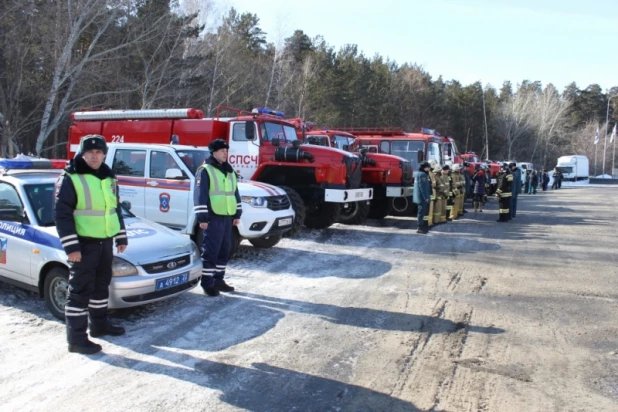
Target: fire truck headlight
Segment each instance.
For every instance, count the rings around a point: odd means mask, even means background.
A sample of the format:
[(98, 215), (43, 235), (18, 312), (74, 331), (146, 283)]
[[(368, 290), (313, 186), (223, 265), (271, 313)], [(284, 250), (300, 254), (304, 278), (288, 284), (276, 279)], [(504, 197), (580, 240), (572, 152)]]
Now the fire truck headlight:
[(243, 196), (241, 198), (242, 202), (244, 202), (252, 206), (253, 207), (265, 207), (267, 206), (267, 202), (265, 198), (263, 197)]

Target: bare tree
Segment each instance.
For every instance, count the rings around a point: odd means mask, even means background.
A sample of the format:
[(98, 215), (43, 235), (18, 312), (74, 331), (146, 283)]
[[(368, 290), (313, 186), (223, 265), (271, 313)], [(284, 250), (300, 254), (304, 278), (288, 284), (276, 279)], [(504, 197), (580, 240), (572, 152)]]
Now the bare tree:
[(532, 162), (539, 146), (543, 146), (543, 153), (541, 163), (546, 164), (550, 144), (558, 135), (563, 134), (565, 126), (568, 110), (571, 104), (569, 101), (562, 99), (554, 86), (550, 84), (544, 89), (542, 93), (536, 93), (534, 104), (535, 108), (533, 112), (532, 120), (532, 124), (535, 130), (536, 138), (532, 152), (530, 156), (530, 161)]
[[(57, 57), (53, 64), (52, 74), (40, 124), (40, 130), (35, 145), (36, 154), (40, 153), (47, 138), (59, 125), (71, 108), (73, 94), (88, 65), (107, 60), (116, 60), (123, 57), (120, 52), (129, 46), (148, 39), (157, 33), (159, 29), (156, 25), (143, 26), (136, 25), (132, 26), (125, 23), (135, 20), (133, 15), (134, 11), (132, 5), (122, 0), (68, 0), (65, 9), (57, 15), (66, 18), (66, 26), (59, 24), (56, 33)], [(105, 36), (110, 30), (124, 24), (127, 31), (125, 37), (113, 43), (108, 41), (105, 47), (99, 47), (104, 40), (110, 40), (111, 36)]]
[(534, 92), (529, 90), (520, 89), (515, 95), (500, 104), (494, 119), (496, 127), (496, 131), (504, 138), (506, 151), (505, 155), (507, 159), (512, 159), (515, 154), (514, 149), (515, 144), (524, 136), (532, 132), (532, 122), (533, 118), (532, 113), (534, 106)]

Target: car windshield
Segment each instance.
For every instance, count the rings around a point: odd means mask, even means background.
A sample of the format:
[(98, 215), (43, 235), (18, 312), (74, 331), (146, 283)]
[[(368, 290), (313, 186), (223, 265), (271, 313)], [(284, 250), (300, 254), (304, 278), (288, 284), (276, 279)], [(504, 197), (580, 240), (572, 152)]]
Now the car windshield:
[[(55, 185), (52, 183), (46, 183), (42, 184), (30, 184), (24, 185), (24, 189), (28, 198), (28, 200), (35, 214), (40, 226), (49, 227), (55, 226), (54, 208), (55, 196)], [(123, 207), (121, 209), (123, 218), (133, 217), (135, 216)]]
[(413, 169), (415, 170), (419, 167), (418, 160), (418, 151), (424, 151), (424, 141), (393, 140), (391, 146), (391, 154), (402, 157), (409, 161), (412, 165)]
[(206, 159), (210, 156), (210, 152), (206, 150), (180, 150), (176, 152), (180, 158), (183, 162), (188, 168), (193, 176), (195, 176), (197, 172), (198, 167), (203, 164)]

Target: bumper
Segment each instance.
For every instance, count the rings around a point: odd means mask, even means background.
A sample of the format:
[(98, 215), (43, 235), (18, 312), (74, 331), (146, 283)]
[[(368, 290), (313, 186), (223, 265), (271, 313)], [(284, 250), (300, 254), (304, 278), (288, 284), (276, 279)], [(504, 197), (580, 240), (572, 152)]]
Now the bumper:
[(386, 197), (405, 197), (412, 196), (413, 194), (413, 186), (392, 186), (386, 188)]
[[(116, 309), (137, 306), (161, 300), (172, 297), (187, 291), (198, 285), (201, 276), (202, 266), (202, 261), (198, 259), (193, 261), (188, 265), (181, 268), (164, 272), (163, 273), (151, 274), (146, 273), (141, 266), (137, 266), (138, 271), (138, 275), (123, 277), (113, 277), (110, 286), (109, 309)], [(157, 291), (156, 286), (157, 280), (179, 275), (184, 273), (189, 273), (188, 281), (179, 285)]]
[(361, 188), (357, 189), (325, 189), (325, 196), (324, 200), (327, 202), (342, 203), (362, 201), (367, 200), (371, 200), (373, 197), (373, 189), (369, 188)]
[(263, 208), (247, 207), (243, 204), (243, 213), (239, 224), (237, 228), (241, 237), (247, 239), (259, 238), (267, 235), (271, 235), (285, 232), (293, 228), (295, 214), (292, 208), (278, 211), (274, 211), (267, 208)]

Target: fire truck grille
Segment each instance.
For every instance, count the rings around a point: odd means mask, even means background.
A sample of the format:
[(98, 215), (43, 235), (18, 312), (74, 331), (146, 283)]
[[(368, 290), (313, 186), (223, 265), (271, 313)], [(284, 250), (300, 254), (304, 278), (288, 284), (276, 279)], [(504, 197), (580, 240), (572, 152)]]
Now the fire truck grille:
[(286, 194), (280, 196), (271, 196), (267, 197), (267, 205), (268, 209), (275, 211), (290, 209), (290, 203), (289, 199)]
[(147, 273), (152, 274), (160, 273), (172, 270), (186, 266), (190, 264), (190, 255), (183, 255), (183, 256), (163, 261), (147, 264), (141, 265)]

